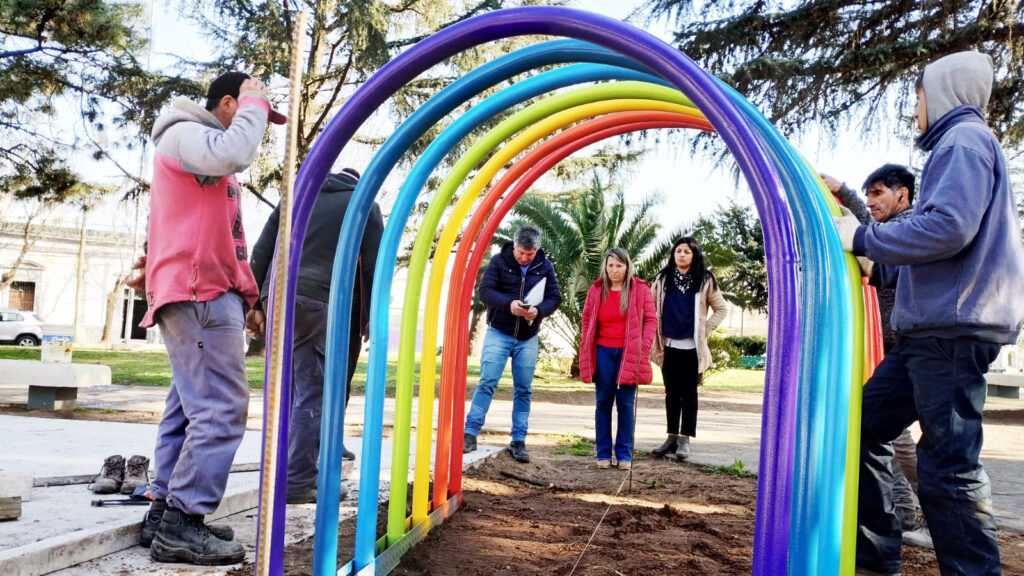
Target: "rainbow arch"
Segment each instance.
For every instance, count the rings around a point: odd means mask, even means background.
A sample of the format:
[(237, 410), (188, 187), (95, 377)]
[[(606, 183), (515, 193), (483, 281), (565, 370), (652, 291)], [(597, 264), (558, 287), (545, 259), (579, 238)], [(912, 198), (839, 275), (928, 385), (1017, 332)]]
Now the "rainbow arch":
[[(634, 130), (687, 127), (718, 132), (732, 152), (751, 189), (764, 230), (769, 282), (769, 335), (753, 567), (754, 574), (853, 574), (860, 387), (863, 379), (863, 304), (859, 272), (853, 258), (842, 251), (832, 219), (838, 208), (811, 169), (752, 105), (675, 49), (643, 31), (607, 17), (557, 6), (504, 9), (459, 23), (424, 40), (382, 68), (352, 96), (315, 144), (297, 176), (290, 250), (300, 253), (313, 201), (332, 164), (363, 121), (405, 83), (444, 59), (484, 42), (526, 34), (570, 37), (528, 47), (484, 65), (445, 88), (401, 125), (365, 169), (342, 226), (332, 282), (318, 495), (321, 502), (337, 502), (340, 490), (346, 353), (348, 342), (348, 316), (360, 240), (368, 211), (384, 179), (413, 142), (457, 107), (492, 86), (538, 67), (577, 62), (521, 81), (476, 104), (443, 131), (419, 158), (399, 193), (381, 243), (371, 300), (371, 332), (359, 493), (376, 494), (379, 488), (390, 287), (401, 234), (426, 180), (447, 154), (485, 120), (555, 90), (587, 83), (604, 82), (547, 97), (515, 113), (478, 140), (454, 166), (433, 199), (417, 235), (402, 319), (390, 502), (386, 535), (377, 539), (377, 498), (359, 499), (354, 559), (337, 571), (337, 506), (317, 506), (314, 574), (387, 573), (404, 550), (458, 507), (460, 501), (468, 310), (476, 273), (499, 222), (529, 185), (553, 165), (586, 144)], [(467, 186), (446, 221), (430, 273), (425, 319), (412, 516), (405, 517), (417, 314), (430, 247), (449, 202), (472, 169), (493, 154)], [(445, 322), (433, 495), (428, 494), (437, 316), (446, 260), (460, 233)], [(275, 470), (263, 469), (262, 481), (272, 497), (260, 504), (274, 510), (257, 546), (269, 549), (269, 573), (282, 572), (285, 463), (279, 459)], [(288, 318), (283, 325), (286, 345), (279, 351), (283, 375), (277, 449), (285, 453), (291, 368), (291, 326)], [(299, 258), (291, 258), (284, 285), (283, 310), (293, 308)], [(501, 175), (463, 228), (475, 200), (507, 162), (549, 135)]]

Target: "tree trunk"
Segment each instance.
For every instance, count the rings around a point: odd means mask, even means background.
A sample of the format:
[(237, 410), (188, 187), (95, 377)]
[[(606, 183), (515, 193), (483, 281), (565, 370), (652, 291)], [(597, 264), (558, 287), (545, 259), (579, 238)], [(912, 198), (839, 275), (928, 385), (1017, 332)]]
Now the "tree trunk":
[(9, 287), (14, 281), (17, 271), (30, 251), (31, 251), (38, 239), (38, 227), (33, 227), (32, 223), (36, 215), (34, 214), (29, 216), (24, 225), (22, 246), (18, 255), (10, 266), (8, 271), (0, 275), (0, 291)]
[(77, 275), (76, 284), (73, 329), (74, 341), (76, 345), (80, 345), (83, 341), (84, 337), (82, 333), (83, 329), (81, 318), (82, 314), (82, 301), (84, 290), (84, 275), (85, 261), (86, 239), (86, 230), (88, 208), (83, 208), (82, 213)]
[(481, 316), (486, 312), (486, 307), (479, 310), (473, 310), (471, 314), (469, 332), (469, 347), (470, 350), (479, 330)]
[[(122, 296), (125, 284), (129, 277), (127, 273), (126, 275), (117, 277), (114, 289), (107, 294), (104, 326), (102, 334), (102, 344), (105, 346), (110, 346), (114, 331), (114, 318), (118, 300)], [(128, 327), (128, 333), (130, 333), (132, 319), (129, 315), (126, 319), (126, 323)], [(126, 315), (130, 312), (126, 309)]]
[(580, 357), (578, 347), (574, 354), (572, 362), (570, 366), (570, 376), (573, 378), (580, 378)]

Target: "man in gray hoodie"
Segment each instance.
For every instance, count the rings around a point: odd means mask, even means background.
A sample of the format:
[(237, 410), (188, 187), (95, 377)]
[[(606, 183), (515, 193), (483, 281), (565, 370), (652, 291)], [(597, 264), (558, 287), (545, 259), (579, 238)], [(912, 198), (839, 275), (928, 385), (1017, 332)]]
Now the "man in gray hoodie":
[(899, 266), (896, 303), (892, 323), (899, 339), (864, 387), (858, 520), (857, 563), (861, 574), (899, 574), (901, 567), (901, 527), (892, 507), (891, 443), (911, 422), (919, 421), (923, 434), (918, 445), (918, 492), (943, 575), (1001, 575), (989, 480), (979, 459), (982, 443), (982, 414), (986, 392), (985, 374), (1003, 344), (1014, 343), (1024, 324), (1024, 244), (1003, 153), (983, 117), (993, 82), (992, 58), (976, 51), (949, 55), (925, 67), (917, 82), (919, 147), (931, 152), (920, 178), (919, 199), (910, 218), (900, 222), (864, 225), (849, 217), (836, 220), (844, 248), (885, 266)]
[(154, 501), (144, 520), (139, 544), (150, 547), (155, 561), (215, 565), (242, 562), (246, 548), (234, 541), (230, 527), (206, 525), (203, 517), (217, 509), (224, 494), (232, 461), (244, 434), (250, 392), (245, 371), (243, 329), (245, 309), (256, 303), (259, 291), (247, 262), (247, 245), (242, 221), (240, 187), (234, 174), (247, 168), (254, 159), (268, 122), (283, 123), (285, 118), (270, 108), (266, 86), (244, 73), (235, 71), (222, 74), (210, 84), (205, 107), (181, 98), (154, 124), (153, 139), (155, 145), (145, 275), (148, 310), (141, 326), (159, 325), (171, 365), (172, 379), (157, 436), (154, 457), (156, 476), (150, 488)]

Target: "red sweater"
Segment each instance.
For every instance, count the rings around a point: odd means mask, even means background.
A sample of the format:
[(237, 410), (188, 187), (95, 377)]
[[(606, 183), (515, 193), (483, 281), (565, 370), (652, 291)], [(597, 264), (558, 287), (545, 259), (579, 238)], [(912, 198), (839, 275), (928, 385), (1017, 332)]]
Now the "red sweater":
[(621, 291), (610, 290), (605, 302), (601, 304), (598, 314), (598, 328), (597, 345), (612, 348), (621, 348), (625, 347), (626, 325), (626, 315), (621, 312), (620, 303)]
[[(651, 347), (657, 333), (657, 312), (650, 285), (642, 280), (634, 278), (630, 293), (624, 332), (624, 352), (617, 379), (618, 384), (650, 384), (654, 378), (649, 358)], [(601, 294), (601, 282), (599, 278), (589, 289), (583, 311), (580, 356), (580, 374), (583, 382), (592, 382), (595, 368), (596, 349), (600, 322)], [(617, 309), (619, 299), (615, 298), (615, 305)]]

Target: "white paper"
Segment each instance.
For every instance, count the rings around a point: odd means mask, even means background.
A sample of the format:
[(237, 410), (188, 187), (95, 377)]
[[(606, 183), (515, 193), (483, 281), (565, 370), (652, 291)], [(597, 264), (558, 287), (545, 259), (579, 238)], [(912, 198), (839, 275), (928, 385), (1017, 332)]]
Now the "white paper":
[(526, 295), (523, 300), (523, 303), (532, 306), (537, 306), (544, 300), (544, 293), (546, 286), (546, 278), (542, 278)]
[[(543, 301), (544, 297), (544, 292), (546, 285), (546, 278), (542, 278), (526, 295), (523, 300), (524, 304), (535, 307)], [(528, 321), (528, 325), (532, 325), (532, 321)]]

